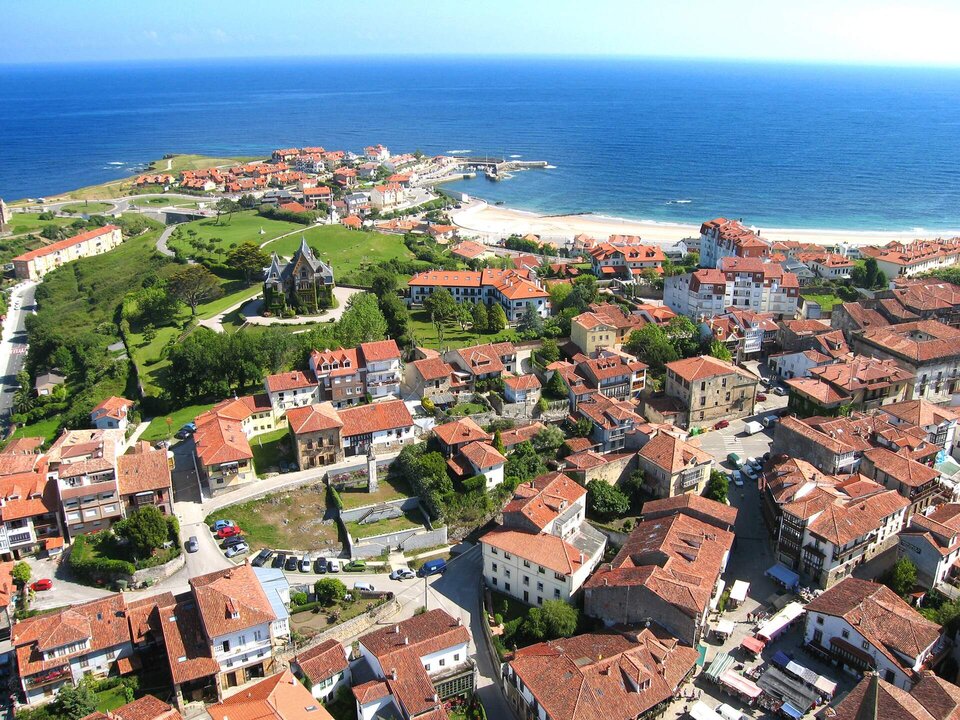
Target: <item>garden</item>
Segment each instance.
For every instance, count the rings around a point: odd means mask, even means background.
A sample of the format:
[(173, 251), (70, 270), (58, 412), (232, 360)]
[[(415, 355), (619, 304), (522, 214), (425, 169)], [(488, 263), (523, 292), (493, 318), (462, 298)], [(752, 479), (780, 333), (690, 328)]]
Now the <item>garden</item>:
[(349, 592), (343, 581), (332, 577), (318, 579), (314, 584), (312, 599), (306, 592), (291, 593), (291, 629), (307, 639), (328, 628), (359, 616), (387, 602), (389, 597), (363, 598)]

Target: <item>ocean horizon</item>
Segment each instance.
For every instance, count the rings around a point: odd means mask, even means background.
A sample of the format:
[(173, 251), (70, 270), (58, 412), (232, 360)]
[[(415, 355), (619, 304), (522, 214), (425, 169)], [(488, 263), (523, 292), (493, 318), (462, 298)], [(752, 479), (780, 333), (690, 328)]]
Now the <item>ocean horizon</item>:
[(198, 153), (217, 157), (267, 155), (275, 147), (309, 145), (358, 151), (367, 144), (383, 143), (395, 151), (460, 152), (549, 162), (550, 169), (525, 171), (498, 183), (480, 177), (446, 186), (511, 207), (546, 214), (586, 213), (627, 219), (694, 224), (719, 215), (738, 217), (758, 227), (935, 232), (960, 227), (960, 69), (634, 59), (486, 58), (396, 58), (392, 57), (65, 65), (7, 65), (0, 75), (0, 139), (0, 196), (7, 200), (51, 195), (136, 174), (150, 161), (169, 153)]

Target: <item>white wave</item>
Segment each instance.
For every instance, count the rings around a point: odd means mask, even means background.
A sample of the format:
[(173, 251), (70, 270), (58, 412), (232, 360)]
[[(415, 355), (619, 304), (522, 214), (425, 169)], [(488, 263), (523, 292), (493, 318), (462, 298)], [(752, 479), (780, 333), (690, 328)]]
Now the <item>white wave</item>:
[(688, 199), (677, 199), (673, 200), (667, 201), (667, 204), (690, 204), (692, 201)]
[(557, 169), (557, 166), (553, 165), (547, 165), (546, 164), (545, 169)]
[(468, 154), (473, 151), (469, 149), (456, 149), (454, 150), (447, 150), (447, 154), (451, 155), (462, 154)]
[(913, 229), (912, 227), (912, 232), (917, 233), (924, 233), (925, 229), (921, 227), (914, 227)]
[(121, 166), (127, 164), (124, 162), (108, 162), (107, 164), (111, 166)]
[(513, 159), (520, 158), (523, 156), (519, 154), (513, 154), (509, 156), (509, 157)]

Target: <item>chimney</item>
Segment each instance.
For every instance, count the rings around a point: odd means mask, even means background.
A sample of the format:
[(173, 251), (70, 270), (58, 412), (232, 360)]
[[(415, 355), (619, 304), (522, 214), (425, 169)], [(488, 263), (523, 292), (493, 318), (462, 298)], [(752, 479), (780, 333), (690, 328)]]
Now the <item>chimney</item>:
[(399, 625), (395, 625), (394, 632), (395, 634), (399, 634), (400, 630), (400, 629)]
[(409, 638), (408, 636), (404, 636), (403, 643), (405, 645), (409, 645)]
[(458, 627), (462, 626), (462, 618), (458, 616), (457, 619), (457, 625)]
[(439, 698), (437, 693), (434, 693), (432, 697), (434, 703), (435, 703), (439, 702)]
[(395, 668), (394, 667), (391, 671), (391, 679), (395, 681), (397, 680), (397, 672)]

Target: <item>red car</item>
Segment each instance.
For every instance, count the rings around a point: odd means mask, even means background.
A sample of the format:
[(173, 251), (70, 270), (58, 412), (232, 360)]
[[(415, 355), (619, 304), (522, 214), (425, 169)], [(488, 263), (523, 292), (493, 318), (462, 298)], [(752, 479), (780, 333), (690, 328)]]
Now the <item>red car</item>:
[(243, 534), (239, 526), (228, 526), (220, 529), (217, 533), (217, 537), (220, 539), (224, 539)]
[(767, 397), (766, 395), (761, 393), (756, 395), (756, 401), (761, 402), (762, 402), (766, 401)]
[(52, 589), (52, 580), (48, 579), (39, 579), (30, 585), (30, 588), (34, 591), (46, 591)]
[(714, 426), (714, 430), (721, 430), (729, 426), (729, 421), (725, 420), (719, 420)]

